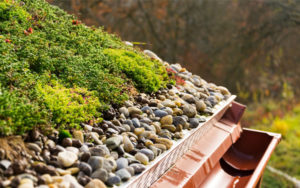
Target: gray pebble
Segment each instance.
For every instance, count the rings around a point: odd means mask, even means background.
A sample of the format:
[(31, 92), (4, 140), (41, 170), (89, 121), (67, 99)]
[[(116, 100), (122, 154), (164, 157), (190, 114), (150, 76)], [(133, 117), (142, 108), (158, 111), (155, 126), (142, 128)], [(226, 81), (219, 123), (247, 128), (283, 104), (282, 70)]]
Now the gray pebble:
[(135, 163), (134, 163), (130, 165), (131, 168), (132, 166), (135, 172), (135, 174), (138, 174), (144, 171), (145, 170), (145, 166), (141, 164)]
[(123, 158), (120, 158), (116, 160), (117, 166), (117, 170), (128, 167), (128, 160), (127, 159), (122, 157)]
[(198, 118), (190, 118), (189, 121), (191, 129), (192, 128), (196, 128), (197, 126), (198, 128), (199, 122)]
[(101, 168), (92, 173), (91, 178), (95, 179), (93, 178), (95, 178), (99, 179), (104, 182), (106, 182), (108, 178), (108, 173), (105, 169)]
[(154, 113), (156, 117), (163, 117), (169, 114), (165, 111), (161, 110), (155, 110)]
[(98, 146), (90, 148), (89, 150), (92, 156), (100, 156), (104, 157), (110, 155), (110, 152), (108, 148), (104, 145), (98, 145)]
[(92, 167), (93, 171), (102, 167), (104, 162), (104, 158), (102, 157), (97, 156), (93, 156), (88, 160), (88, 164)]
[(106, 185), (112, 186), (116, 184), (118, 184), (122, 181), (121, 180), (119, 176), (113, 176), (109, 178), (108, 178), (106, 182), (108, 184)]
[(145, 149), (140, 149), (142, 150), (138, 151), (144, 154), (148, 157), (150, 161), (154, 160), (155, 157), (153, 151), (152, 151), (149, 149), (143, 148)]
[(128, 170), (124, 168), (119, 170), (116, 172), (117, 177), (118, 175), (122, 181), (126, 181), (131, 178), (131, 174), (127, 171)]
[(81, 162), (78, 167), (79, 167), (80, 171), (84, 172), (84, 174), (87, 174), (85, 175), (90, 176), (92, 174), (92, 170), (91, 166), (87, 163), (83, 162)]
[(111, 138), (107, 139), (105, 144), (106, 144), (108, 148), (113, 149), (117, 148), (121, 143), (122, 141), (122, 137), (116, 136), (112, 137), (109, 137)]
[(134, 127), (137, 128), (141, 127), (139, 120), (136, 118), (134, 118), (131, 120)]

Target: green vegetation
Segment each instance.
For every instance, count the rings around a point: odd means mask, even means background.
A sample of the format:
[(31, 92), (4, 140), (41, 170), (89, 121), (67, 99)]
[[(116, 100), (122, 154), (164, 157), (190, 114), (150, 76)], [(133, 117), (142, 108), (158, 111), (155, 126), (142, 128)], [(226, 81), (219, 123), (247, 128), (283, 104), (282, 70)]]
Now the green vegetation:
[(291, 182), (287, 180), (283, 177), (279, 175), (273, 173), (267, 169), (266, 169), (264, 173), (263, 180), (261, 186), (263, 188), (293, 188), (294, 186), (295, 185)]
[(76, 127), (81, 122), (86, 122), (90, 120), (96, 119), (95, 123), (100, 121), (100, 115), (99, 111), (101, 106), (99, 101), (97, 97), (96, 98), (94, 92), (90, 92), (85, 89), (79, 88), (66, 88), (62, 86), (55, 82), (53, 87), (48, 85), (44, 86), (39, 84), (37, 87), (38, 92), (41, 94), (46, 107), (52, 112), (52, 119), (55, 124), (62, 125), (60, 128), (64, 128), (64, 125), (68, 125), (68, 127)]
[(59, 132), (58, 138), (59, 137), (58, 141), (61, 143), (64, 138), (72, 138), (72, 137), (71, 133), (67, 130), (61, 129)]
[[(300, 132), (300, 105), (295, 105), (290, 112), (283, 116), (280, 110), (281, 109), (287, 108), (282, 106), (277, 106), (277, 110), (272, 104), (269, 108), (269, 112), (272, 112), (273, 116), (271, 113), (266, 113), (258, 126), (254, 127), (255, 128), (268, 131), (275, 132), (282, 134), (282, 139), (275, 151), (271, 157), (269, 164), (273, 167), (282, 171), (300, 180), (300, 165), (296, 165), (300, 163), (300, 138), (299, 140)], [(264, 187), (272, 187), (272, 178), (274, 184), (276, 181), (276, 176), (268, 174), (264, 176), (269, 176), (264, 184), (267, 185)], [(279, 186), (282, 187), (291, 187), (291, 184), (286, 186)]]
[(104, 54), (110, 57), (111, 61), (118, 66), (121, 70), (123, 72), (130, 78), (134, 81), (136, 87), (141, 90), (148, 92), (157, 91), (161, 86), (165, 86), (166, 82), (164, 82), (167, 78), (166, 70), (161, 66), (160, 62), (156, 61), (152, 62), (135, 53), (126, 50), (114, 49), (104, 49)]
[(1, 86), (0, 101), (0, 126), (2, 135), (21, 134), (35, 127), (42, 128), (46, 126), (67, 128), (76, 127), (81, 122), (92, 120), (96, 122), (101, 120), (101, 113), (109, 104), (120, 105), (127, 99), (132, 87), (135, 86), (139, 91), (151, 93), (166, 85), (169, 81), (166, 71), (162, 64), (143, 55), (139, 50), (125, 45), (118, 37), (106, 33), (100, 28), (87, 27), (71, 15), (56, 7), (50, 5), (43, 0), (0, 0), (0, 82)]
[(22, 134), (27, 131), (31, 129), (36, 125), (41, 124), (45, 124), (46, 113), (40, 111), (40, 107), (35, 103), (31, 103), (29, 99), (25, 97), (21, 96), (19, 92), (15, 91), (10, 92), (0, 87), (0, 133), (10, 134), (17, 133)]

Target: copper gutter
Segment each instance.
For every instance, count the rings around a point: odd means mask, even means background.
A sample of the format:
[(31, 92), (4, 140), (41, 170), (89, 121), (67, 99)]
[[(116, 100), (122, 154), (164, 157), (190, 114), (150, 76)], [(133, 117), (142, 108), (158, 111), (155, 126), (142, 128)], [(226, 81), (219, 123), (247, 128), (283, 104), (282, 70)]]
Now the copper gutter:
[(200, 187), (259, 187), (262, 175), (268, 161), (277, 144), (278, 144), (282, 135), (248, 129), (243, 129), (243, 133), (239, 122), (246, 107), (234, 102), (231, 106), (220, 120), (214, 123), (212, 128), (200, 139), (191, 146), (189, 150), (180, 158), (176, 162), (166, 173), (151, 186), (152, 188), (169, 187), (187, 187), (189, 188)]

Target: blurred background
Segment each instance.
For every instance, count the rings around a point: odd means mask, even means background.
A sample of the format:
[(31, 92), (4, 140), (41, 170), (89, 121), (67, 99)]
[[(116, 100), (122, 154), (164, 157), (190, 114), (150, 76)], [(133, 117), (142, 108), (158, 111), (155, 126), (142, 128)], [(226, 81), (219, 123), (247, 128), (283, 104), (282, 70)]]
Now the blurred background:
[[(117, 34), (124, 40), (129, 41), (143, 49), (149, 49), (158, 54), (161, 58), (170, 63), (179, 63), (195, 74), (199, 75), (206, 80), (226, 87), (234, 94), (238, 95), (238, 101), (249, 106), (243, 121), (244, 126), (282, 133), (283, 139), (269, 163), (270, 166), (294, 178), (300, 179), (300, 102), (298, 98), (300, 91), (300, 0), (125, 0), (48, 0), (49, 2), (62, 8), (68, 12), (76, 15), (84, 23), (91, 26), (103, 27), (106, 31)], [(264, 175), (263, 187), (296, 187), (292, 181), (277, 173), (271, 172), (268, 168)]]

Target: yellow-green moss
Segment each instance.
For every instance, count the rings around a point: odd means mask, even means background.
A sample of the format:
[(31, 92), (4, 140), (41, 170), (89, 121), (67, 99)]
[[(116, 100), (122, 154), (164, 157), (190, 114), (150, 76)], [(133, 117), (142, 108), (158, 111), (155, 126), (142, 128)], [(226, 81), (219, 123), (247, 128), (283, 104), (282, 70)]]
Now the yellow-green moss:
[(105, 49), (104, 54), (108, 56), (111, 62), (116, 64), (122, 72), (126, 74), (128, 78), (130, 78), (134, 81), (135, 85), (139, 90), (147, 92), (155, 92), (160, 88), (165, 87), (169, 80), (168, 79), (167, 73), (164, 67), (160, 62), (146, 58), (140, 54), (131, 51), (120, 49)]
[(100, 109), (101, 105), (98, 99), (95, 95), (95, 92), (91, 92), (86, 89), (82, 88), (66, 88), (58, 83), (54, 81), (53, 86), (48, 85), (44, 85), (38, 84), (37, 89), (45, 103), (45, 106), (51, 111), (52, 115), (52, 120), (56, 125), (60, 125), (61, 128), (68, 127), (75, 127), (79, 126), (79, 123), (84, 122), (91, 120), (95, 120), (95, 122), (101, 121), (99, 109)]

